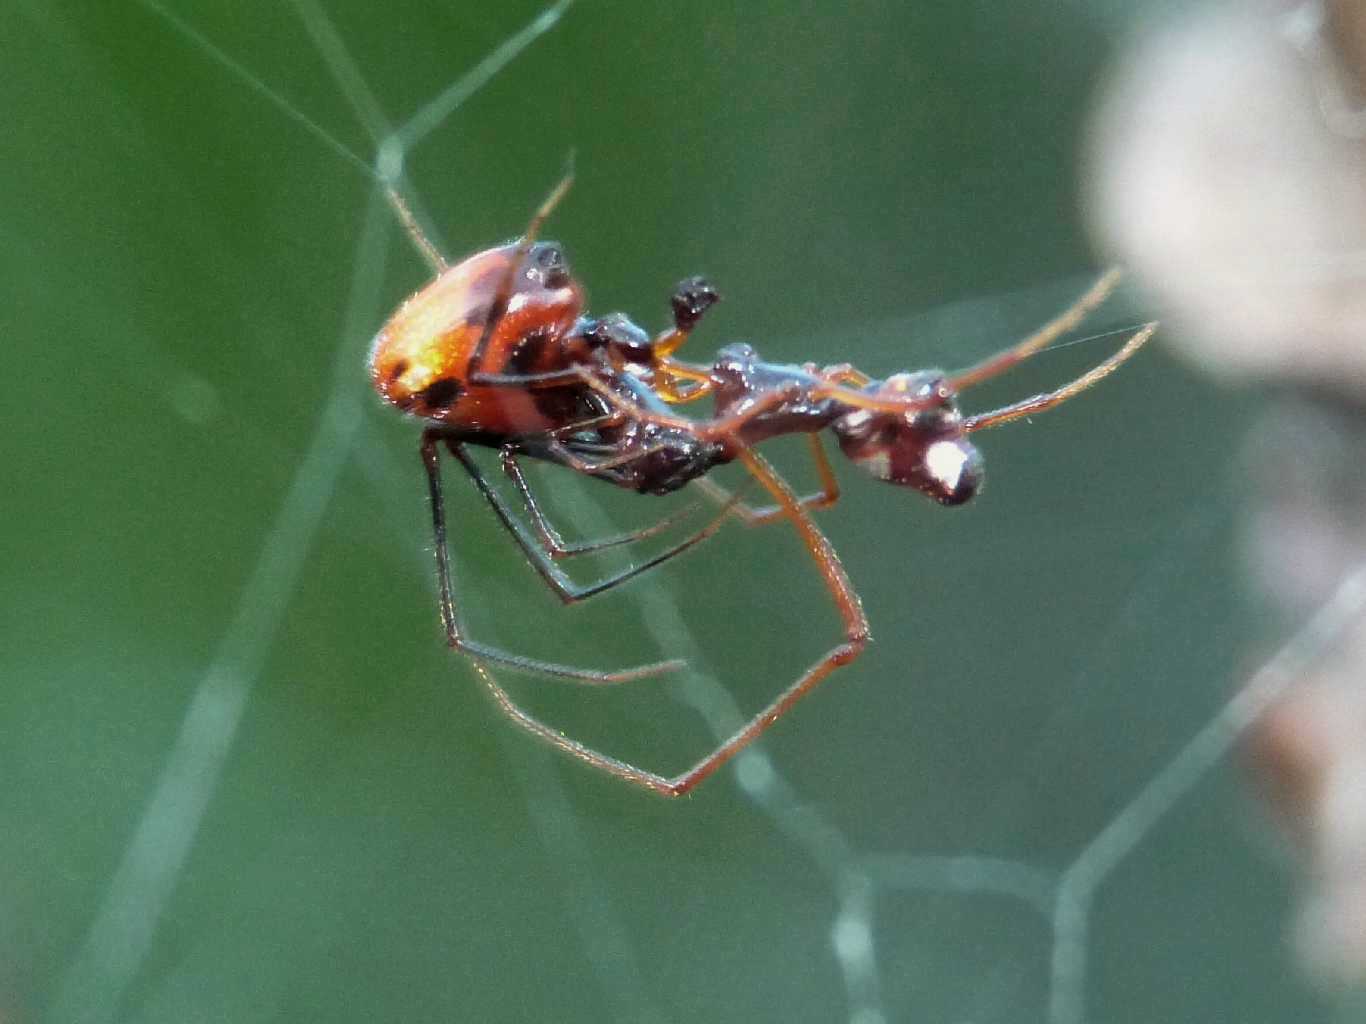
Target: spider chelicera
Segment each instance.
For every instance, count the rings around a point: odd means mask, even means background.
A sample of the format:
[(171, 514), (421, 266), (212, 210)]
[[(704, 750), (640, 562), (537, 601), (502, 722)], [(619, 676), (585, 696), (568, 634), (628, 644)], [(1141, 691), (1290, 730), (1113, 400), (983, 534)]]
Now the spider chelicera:
[[(395, 193), (392, 197), (413, 240), (438, 269), (437, 277), (401, 305), (374, 340), (369, 359), (370, 379), (383, 400), (425, 421), (420, 447), (431, 499), (442, 620), (449, 646), (470, 656), (500, 709), (522, 728), (584, 763), (663, 795), (686, 794), (739, 752), (831, 673), (859, 656), (870, 636), (868, 619), (838, 556), (809, 514), (836, 502), (840, 489), (819, 435), (829, 430), (843, 455), (878, 478), (914, 489), (943, 505), (959, 505), (974, 497), (982, 481), (982, 460), (969, 434), (1057, 406), (1112, 373), (1152, 336), (1157, 324), (1143, 325), (1110, 357), (1063, 387), (988, 412), (965, 416), (958, 408), (958, 394), (1017, 365), (1075, 326), (1111, 293), (1120, 273), (1108, 270), (1071, 307), (1028, 338), (970, 368), (954, 373), (927, 370), (875, 379), (848, 365), (764, 363), (749, 344), (726, 345), (709, 366), (681, 361), (674, 355), (718, 295), (702, 277), (684, 280), (672, 294), (673, 325), (653, 338), (623, 315), (585, 316), (585, 296), (557, 243), (536, 241), (542, 225), (572, 183), (567, 176), (541, 205), (520, 239), (447, 265)], [(517, 706), (488, 670), (486, 662), (592, 685), (622, 684), (682, 667), (677, 659), (612, 672), (526, 658), (469, 638), (461, 622), (453, 595), (440, 467), (442, 447), (462, 466), (543, 581), (567, 604), (600, 594), (668, 561), (713, 535), (732, 516), (753, 524), (786, 521), (794, 527), (834, 600), (845, 636), (733, 735), (686, 771), (669, 777), (636, 767), (570, 739)], [(557, 561), (646, 539), (670, 527), (678, 515), (627, 535), (568, 544), (545, 518), (521, 468), (527, 459), (548, 462), (640, 493), (667, 494), (692, 485), (720, 502), (720, 511), (699, 529), (629, 568), (583, 586), (572, 582)], [(822, 487), (815, 493), (799, 497), (754, 446), (772, 437), (805, 433)], [(717, 465), (740, 462), (774, 504), (755, 508), (704, 476)], [(524, 508), (530, 528), (490, 483), (467, 449), (472, 445), (494, 448)], [(680, 418), (670, 407), (711, 396), (715, 406), (710, 419)]]

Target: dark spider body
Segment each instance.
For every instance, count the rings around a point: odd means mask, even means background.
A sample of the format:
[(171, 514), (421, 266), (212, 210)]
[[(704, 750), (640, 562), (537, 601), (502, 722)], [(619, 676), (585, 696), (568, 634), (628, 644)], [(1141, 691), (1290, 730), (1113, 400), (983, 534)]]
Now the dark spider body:
[(904, 412), (874, 411), (827, 394), (828, 375), (809, 367), (763, 363), (751, 345), (739, 343), (721, 348), (710, 372), (717, 418), (742, 414), (765, 396), (783, 392), (790, 396), (770, 411), (757, 414), (736, 430), (736, 443), (749, 447), (773, 437), (796, 433), (814, 434), (829, 428), (836, 437), (843, 455), (877, 478), (913, 488), (945, 505), (960, 505), (973, 497), (981, 485), (983, 460), (968, 440), (955, 395), (942, 371), (895, 375), (885, 381), (868, 381), (862, 392), (877, 399), (909, 398), (910, 408)]

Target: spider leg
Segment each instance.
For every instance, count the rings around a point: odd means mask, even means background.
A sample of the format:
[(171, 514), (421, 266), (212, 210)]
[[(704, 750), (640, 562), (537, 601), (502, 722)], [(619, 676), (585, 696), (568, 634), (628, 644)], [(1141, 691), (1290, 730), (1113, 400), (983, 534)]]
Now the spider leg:
[[(594, 390), (613, 391), (612, 383), (619, 384), (632, 377), (604, 366), (577, 364), (562, 369), (532, 373), (508, 373), (476, 372), (469, 375), (466, 382), (471, 386), (534, 389), (580, 385), (592, 380)], [(714, 386), (707, 371), (700, 367), (663, 358), (660, 362), (660, 372), (670, 377), (669, 381), (663, 381), (652, 391), (654, 398), (669, 401), (690, 401), (709, 393)], [(619, 418), (624, 414), (629, 415), (636, 410), (637, 394), (629, 397), (618, 395), (617, 411), (604, 418)], [(693, 385), (676, 397), (671, 389), (675, 385), (674, 376)], [(672, 423), (689, 423), (693, 421), (673, 418)]]
[(1104, 361), (1071, 382), (1051, 392), (1040, 394), (998, 409), (964, 418), (963, 429), (967, 432), (990, 428), (1007, 422), (1051, 409), (1090, 387), (1117, 369), (1151, 338), (1159, 325), (1154, 322), (1145, 325), (1129, 338), (1121, 348)]
[(487, 667), (476, 661), (475, 668), (501, 711), (524, 730), (581, 762), (613, 776), (665, 796), (680, 796), (690, 791), (746, 747), (836, 669), (853, 661), (864, 649), (871, 633), (860, 601), (831, 545), (807, 514), (788, 485), (762, 457), (746, 448), (738, 455), (760, 484), (768, 490), (796, 527), (834, 599), (845, 628), (845, 640), (833, 647), (738, 731), (692, 767), (672, 778), (645, 770), (595, 750), (568, 737), (519, 707), (494, 679)]
[(657, 362), (655, 390), (659, 398), (670, 404), (680, 404), (695, 401), (711, 393), (715, 388), (715, 382), (711, 380), (709, 373), (697, 367), (666, 357), (661, 357)]
[(594, 431), (601, 427), (620, 424), (624, 416), (619, 412), (611, 412), (574, 421), (552, 429), (547, 432), (553, 439), (557, 440), (579, 433)]
[(585, 459), (574, 450), (557, 440), (551, 440), (544, 448), (546, 457), (583, 475), (596, 476), (612, 479), (611, 471), (642, 459), (672, 449), (668, 441), (660, 441), (634, 449), (622, 450), (612, 446), (606, 446), (607, 453), (600, 458)]
[(1101, 275), (1073, 305), (1021, 342), (971, 367), (950, 376), (949, 383), (954, 390), (961, 391), (1008, 370), (1038, 352), (1060, 336), (1077, 325), (1111, 294), (1123, 275), (1119, 267), (1111, 267)]
[(461, 464), (492, 508), (503, 526), (507, 529), (541, 578), (564, 603), (573, 604), (605, 592), (658, 566), (707, 539), (720, 529), (731, 512), (729, 505), (702, 528), (670, 547), (637, 564), (586, 585), (575, 584), (555, 563), (552, 556), (515, 516), (505, 500), (491, 487), (478, 466), (459, 442), (447, 438), (448, 448)]
[(521, 656), (472, 640), (466, 636), (458, 615), (454, 600), (440, 472), (438, 442), (442, 436), (439, 430), (428, 429), (422, 434), (421, 453), (428, 480), (434, 531), (441, 615), (448, 646), (476, 658), (500, 663), (525, 672), (572, 680), (589, 685), (610, 685), (651, 677), (682, 668), (685, 663), (679, 658), (617, 671), (606, 671), (578, 668)]
[(799, 398), (812, 402), (833, 399), (850, 408), (902, 415), (933, 406), (938, 400), (937, 396), (911, 402), (903, 397), (888, 399), (832, 382), (820, 381), (815, 383), (794, 379), (765, 391), (738, 412), (705, 420), (694, 420), (644, 408), (613, 389), (608, 382), (583, 365), (575, 369), (581, 382), (604, 398), (612, 407), (625, 416), (640, 422), (692, 433), (701, 440), (712, 443), (736, 439), (750, 421), (772, 412)]
[(527, 374), (510, 374), (479, 372), (470, 374), (467, 379), (469, 386), (492, 387), (505, 387), (518, 389), (555, 387), (582, 383), (586, 373), (592, 373), (589, 369), (576, 366), (566, 369)]
[[(617, 410), (647, 423), (678, 429), (690, 429), (706, 441), (717, 441), (737, 436), (749, 421), (774, 411), (799, 396), (810, 401), (834, 400), (849, 408), (902, 415), (916, 411), (923, 404), (902, 398), (882, 398), (857, 388), (869, 382), (865, 374), (844, 363), (814, 372), (816, 384), (793, 380), (786, 386), (776, 386), (736, 413), (703, 421), (692, 421), (660, 412), (634, 409), (628, 399), (614, 393), (609, 385), (583, 368), (577, 368), (583, 383), (597, 392)], [(1118, 267), (1106, 271), (1071, 307), (1018, 344), (966, 370), (950, 375), (946, 384), (955, 391), (962, 391), (1009, 369), (1038, 352), (1082, 320), (1112, 293), (1123, 274)], [(1147, 336), (1125, 348), (1125, 357), (1105, 364), (1053, 396), (1040, 407), (1029, 405), (1035, 398), (1019, 404), (1022, 410), (1002, 419), (982, 420), (977, 429), (1059, 404), (1094, 383), (1116, 367), (1146, 340)], [(701, 368), (665, 359), (665, 370), (684, 378), (701, 380)], [(925, 398), (923, 408), (930, 408), (937, 399)], [(681, 401), (693, 394), (686, 390)]]
[(574, 182), (573, 155), (571, 151), (568, 167), (564, 176), (537, 209), (519, 241), (514, 255), (492, 299), (482, 332), (469, 358), (467, 373), (470, 384), (482, 384), (486, 382), (475, 379), (492, 334), (507, 311), (517, 273), (535, 241), (543, 224), (566, 194)]
[(753, 449), (743, 448), (739, 454), (747, 469), (772, 496), (793, 524), (825, 583), (844, 625), (845, 638), (810, 666), (769, 704), (733, 735), (691, 768), (667, 781), (670, 795), (686, 793), (707, 778), (767, 730), (785, 713), (837, 669), (852, 662), (861, 654), (871, 635), (870, 626), (860, 600), (833, 547), (811, 518), (789, 486), (769, 463)]
[(501, 687), (483, 662), (476, 658), (471, 663), (501, 712), (517, 725), (541, 741), (590, 766), (613, 776), (664, 796), (680, 796), (672, 780), (602, 753), (566, 736), (558, 730), (535, 717), (515, 703), (509, 694)]
[[(818, 434), (810, 433), (807, 438), (821, 483), (821, 490), (801, 497), (798, 502), (803, 508), (814, 510), (828, 508), (837, 503), (841, 495), (840, 486)], [(700, 478), (694, 482), (697, 487), (718, 501), (734, 501), (733, 513), (749, 526), (764, 525), (784, 518), (786, 513), (782, 505), (770, 505), (756, 508), (742, 501), (735, 500), (731, 491), (709, 479)]]
[(412, 209), (391, 179), (384, 187), (385, 194), (391, 207), (397, 215), (405, 231), (415, 246), (425, 257), (435, 273), (440, 274), (448, 268), (448, 262), (440, 250), (423, 229)]
[(872, 378), (848, 362), (828, 366), (819, 371), (813, 364), (806, 364), (810, 371), (833, 383), (844, 384), (859, 388), (864, 387), (872, 382)]
[[(563, 369), (532, 373), (501, 373), (483, 372), (471, 373), (466, 380), (470, 386), (533, 389), (559, 387), (589, 383), (590, 387), (605, 394), (613, 389), (609, 381), (619, 383), (628, 376), (606, 368), (577, 364)], [(670, 359), (660, 359), (658, 369), (661, 378), (652, 390), (655, 398), (674, 403), (691, 401), (710, 393), (714, 386), (707, 371), (700, 367)], [(628, 397), (618, 394), (614, 405), (617, 411), (605, 418), (619, 418), (623, 415), (640, 418), (633, 415), (638, 409), (635, 395)], [(695, 422), (661, 413), (653, 419), (667, 425), (691, 424)], [(680, 388), (679, 381), (690, 384), (686, 389)]]
[(561, 559), (594, 552), (643, 540), (661, 533), (692, 514), (698, 508), (695, 503), (663, 518), (654, 524), (629, 533), (592, 541), (576, 542), (565, 542), (557, 530), (546, 519), (521, 469), (515, 447), (505, 446), (499, 451), (502, 468), (520, 494), (527, 513), (539, 537), (541, 549), (552, 559)]

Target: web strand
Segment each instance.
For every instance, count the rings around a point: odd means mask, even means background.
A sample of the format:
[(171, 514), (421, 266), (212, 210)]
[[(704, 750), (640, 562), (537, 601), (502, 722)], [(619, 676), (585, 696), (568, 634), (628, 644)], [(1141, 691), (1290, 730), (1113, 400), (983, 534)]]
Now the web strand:
[[(192, 697), (176, 741), (80, 949), (58, 987), (48, 1018), (81, 1024), (100, 1024), (118, 1019), (122, 997), (142, 967), (221, 776), (255, 684), (264, 665), (343, 467), (350, 459), (361, 420), (361, 397), (354, 383), (366, 339), (381, 314), (380, 289), (386, 245), (381, 189), (374, 189), (361, 223), (350, 287), (326, 403), (285, 498), (269, 530), (213, 660)], [(153, 0), (139, 0), (186, 39), (338, 155), (374, 180), (370, 166), (197, 30)], [(522, 49), (503, 46), (500, 61), (481, 61), (476, 85), (486, 82)], [(315, 45), (336, 37), (316, 6), (312, 8)], [(368, 90), (357, 94), (362, 105)]]
[(137, 0), (142, 6), (168, 23), (195, 47), (205, 53), (214, 61), (229, 71), (252, 90), (272, 104), (283, 114), (321, 142), (324, 146), (368, 176), (373, 176), (369, 164), (324, 129), (316, 122), (300, 111), (239, 62), (223, 51), (210, 40), (156, 0)]
[(1285, 690), (1307, 673), (1366, 611), (1366, 566), (1359, 567), (1346, 576), (1323, 606), (1252, 678), (1128, 804), (1086, 846), (1062, 876), (1057, 897), (1050, 1020), (1054, 1024), (1079, 1024), (1085, 1019), (1084, 996), (1088, 912), (1095, 889), (1126, 858), (1176, 804), (1227, 755), (1236, 741)]
[(380, 308), (378, 283), (382, 278), (384, 222), (380, 204), (372, 198), (357, 244), (350, 301), (343, 319), (327, 402), (281, 506), (267, 534), (212, 663), (195, 690), (174, 745), (75, 961), (69, 966), (49, 1018), (79, 1024), (118, 1020), (121, 998), (147, 954), (224, 769), (253, 688), (280, 627), (361, 422), (361, 402), (352, 382), (362, 339)]

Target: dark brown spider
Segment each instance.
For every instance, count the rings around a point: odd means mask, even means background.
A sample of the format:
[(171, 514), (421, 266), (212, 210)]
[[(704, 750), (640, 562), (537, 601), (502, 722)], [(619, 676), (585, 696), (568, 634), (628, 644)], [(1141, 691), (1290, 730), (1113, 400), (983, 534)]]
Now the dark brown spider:
[[(839, 488), (819, 435), (828, 428), (845, 456), (878, 478), (915, 489), (943, 505), (962, 505), (980, 489), (983, 462), (969, 434), (1057, 406), (1112, 373), (1151, 337), (1157, 324), (1142, 326), (1111, 357), (1061, 388), (985, 413), (963, 416), (957, 405), (961, 391), (1006, 371), (1074, 327), (1112, 292), (1120, 273), (1110, 269), (1064, 313), (1023, 341), (965, 371), (898, 373), (879, 381), (850, 366), (782, 365), (763, 362), (750, 345), (725, 346), (709, 367), (673, 357), (717, 295), (702, 278), (688, 279), (672, 295), (673, 326), (653, 338), (620, 313), (595, 319), (583, 315), (584, 295), (557, 244), (536, 241), (540, 228), (571, 182), (567, 177), (544, 202), (519, 241), (481, 252), (447, 268), (400, 307), (376, 337), (369, 359), (370, 380), (384, 400), (427, 422), (420, 445), (431, 496), (442, 616), (449, 645), (471, 656), (498, 705), (514, 722), (551, 745), (601, 770), (664, 795), (686, 794), (756, 738), (834, 670), (856, 659), (870, 638), (869, 621), (837, 555), (809, 514), (838, 500)], [(845, 636), (743, 727), (686, 771), (670, 777), (635, 767), (570, 739), (517, 706), (488, 671), (485, 661), (596, 686), (628, 682), (682, 667), (678, 659), (611, 672), (533, 660), (467, 638), (454, 604), (439, 463), (442, 445), (461, 464), (540, 576), (566, 604), (584, 600), (646, 572), (710, 537), (733, 515), (755, 524), (787, 519), (797, 531), (834, 600)], [(545, 519), (522, 471), (521, 459), (543, 460), (641, 493), (666, 494), (694, 484), (721, 501), (721, 511), (699, 530), (630, 568), (583, 586), (573, 583), (555, 563), (561, 559), (643, 540), (670, 526), (677, 516), (631, 534), (568, 545)], [(807, 434), (822, 489), (800, 498), (754, 447), (771, 437)], [(533, 525), (529, 529), (488, 482), (466, 448), (471, 444), (496, 449)], [(756, 509), (704, 477), (714, 466), (739, 461), (775, 504)], [(715, 401), (711, 419), (679, 418), (669, 407), (707, 397)], [(436, 254), (409, 214), (399, 207), (419, 249)]]

